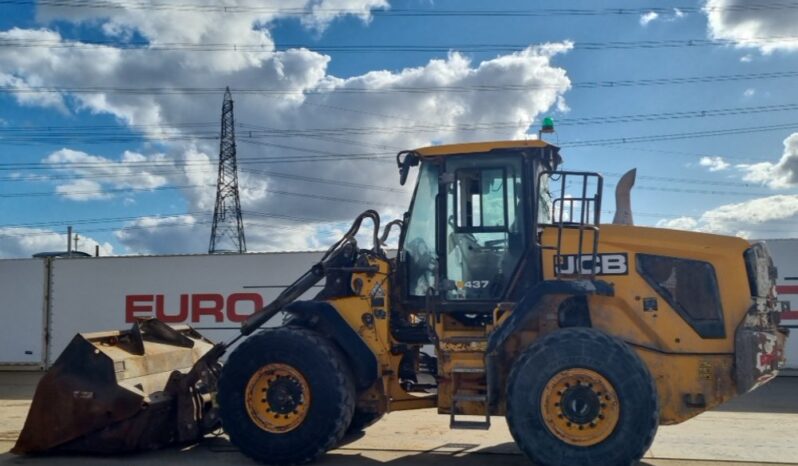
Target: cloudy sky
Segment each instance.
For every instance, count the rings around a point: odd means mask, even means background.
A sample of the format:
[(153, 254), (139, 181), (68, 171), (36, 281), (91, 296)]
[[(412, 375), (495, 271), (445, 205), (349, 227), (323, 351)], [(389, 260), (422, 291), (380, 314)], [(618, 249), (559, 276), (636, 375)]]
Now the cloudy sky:
[(636, 223), (765, 238), (798, 237), (798, 86), (798, 5), (763, 1), (639, 2), (555, 2), (434, 0), (229, 0), (225, 1), (103, 0), (0, 1), (0, 257), (24, 257), (38, 251), (64, 249), (66, 225), (73, 225), (80, 236), (79, 248), (91, 251), (99, 244), (103, 254), (197, 253), (207, 251), (214, 198), (220, 111), (224, 87), (230, 86), (234, 95), (242, 206), (249, 251), (318, 249), (331, 242), (358, 212), (372, 206), (388, 218), (399, 216), (409, 200), (408, 188), (399, 188), (393, 157), (398, 150), (439, 143), (530, 137), (544, 116), (554, 117), (567, 168), (602, 171), (608, 186), (606, 219), (612, 219), (612, 186), (626, 169), (639, 169), (633, 202)]

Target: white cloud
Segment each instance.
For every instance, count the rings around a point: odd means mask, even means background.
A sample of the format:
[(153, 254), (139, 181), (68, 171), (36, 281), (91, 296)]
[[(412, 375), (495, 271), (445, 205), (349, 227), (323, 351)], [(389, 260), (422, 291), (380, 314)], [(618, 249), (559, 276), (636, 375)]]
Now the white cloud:
[[(118, 160), (88, 154), (84, 152), (64, 148), (50, 154), (43, 161), (52, 165), (56, 171), (78, 178), (57, 186), (55, 191), (71, 200), (82, 201), (110, 198), (111, 194), (103, 192), (105, 185), (115, 189), (131, 188), (136, 189), (153, 189), (168, 184), (170, 172), (162, 170), (174, 169), (173, 162), (162, 153), (146, 155), (126, 150)], [(160, 164), (154, 166), (141, 165), (153, 163)]]
[(640, 21), (641, 26), (646, 26), (653, 21), (660, 17), (658, 13), (653, 11), (650, 11), (640, 16), (639, 23)]
[[(207, 251), (210, 238), (210, 215), (203, 218), (192, 214), (172, 217), (144, 217), (127, 223), (114, 234), (129, 253), (151, 254), (199, 253)], [(290, 222), (284, 223), (255, 218), (245, 219), (246, 240), (249, 252), (268, 251), (300, 251), (324, 249), (328, 245), (343, 234), (344, 228), (330, 228), (334, 225), (323, 224)]]
[(713, 39), (730, 41), (739, 47), (748, 48), (755, 48), (766, 54), (779, 50), (789, 51), (798, 49), (798, 41), (795, 37), (795, 25), (798, 21), (798, 11), (794, 8), (783, 8), (769, 0), (707, 0), (704, 10), (708, 17), (709, 34)]
[[(569, 42), (544, 44), (477, 63), (454, 50), (445, 57), (396, 71), (380, 70), (343, 78), (328, 73), (329, 56), (306, 49), (276, 51), (268, 29), (277, 13), (265, 11), (269, 7), (314, 9), (311, 16), (302, 20), (319, 28), (331, 21), (330, 11), (353, 13), (367, 21), (369, 9), (386, 7), (385, 2), (373, 0), (317, 2), (265, 2), (259, 12), (230, 14), (137, 10), (131, 5), (111, 10), (74, 9), (46, 7), (39, 10), (42, 20), (58, 19), (100, 28), (122, 40), (133, 31), (149, 40), (152, 46), (173, 42), (263, 44), (259, 50), (200, 52), (182, 49), (153, 51), (90, 45), (71, 47), (52, 29), (0, 31), (0, 39), (12, 36), (30, 41), (47, 40), (54, 45), (48, 48), (27, 48), (23, 54), (13, 47), (0, 49), (0, 69), (9, 70), (26, 83), (38, 78), (43, 85), (65, 87), (142, 87), (171, 88), (231, 86), (235, 103), (243, 210), (312, 219), (316, 222), (349, 222), (357, 212), (374, 205), (388, 217), (397, 217), (406, 207), (410, 186), (398, 192), (385, 192), (384, 186), (396, 186), (396, 169), (391, 156), (400, 150), (436, 143), (528, 137), (528, 124), (553, 108), (568, 109), (563, 95), (571, 86), (565, 70), (552, 64), (554, 57), (572, 49)], [(218, 120), (222, 95), (96, 93), (68, 95), (65, 100), (72, 111), (111, 115), (163, 148), (155, 153), (131, 152), (120, 159), (162, 161), (172, 169), (168, 174), (65, 148), (50, 156), (65, 163), (64, 171), (111, 188), (132, 187), (148, 189), (169, 184), (199, 186), (182, 191), (189, 211), (213, 211), (215, 175), (213, 166), (218, 156), (218, 141), (198, 138), (197, 131), (182, 123)], [(158, 225), (142, 234), (127, 232), (119, 239), (132, 250), (160, 251)], [(206, 249), (210, 225), (198, 224), (193, 226), (162, 228), (169, 239), (177, 237), (168, 231), (197, 231), (203, 241), (163, 242), (196, 252)], [(295, 244), (296, 231), (273, 228), (269, 235), (250, 234), (252, 250), (266, 245)], [(527, 89), (507, 92), (405, 92), (407, 88), (467, 89), (487, 85)], [(279, 176), (271, 172), (333, 180), (332, 184)], [(301, 244), (312, 245), (322, 230), (316, 226), (302, 233), (312, 238)], [(336, 185), (335, 180), (374, 186), (380, 189), (357, 188)], [(277, 92), (237, 94), (236, 89), (268, 88)], [(308, 158), (340, 155), (334, 163), (322, 163)], [(381, 160), (366, 160), (345, 154), (377, 154)], [(104, 168), (80, 166), (79, 161), (102, 161)], [(321, 195), (347, 199), (353, 202), (327, 201), (312, 197)], [(275, 227), (297, 225), (286, 220), (270, 221)], [(306, 196), (292, 196), (278, 193), (298, 193)], [(276, 166), (270, 159), (286, 161)], [(231, 5), (254, 5), (243, 1)]]
[(193, 8), (177, 3), (173, 8), (159, 0), (142, 0), (135, 2), (115, 2), (114, 8), (77, 8), (73, 5), (61, 6), (52, 3), (37, 5), (37, 19), (44, 23), (61, 20), (100, 27), (105, 34), (127, 39), (137, 33), (154, 43), (233, 43), (244, 44), (262, 41), (265, 47), (273, 43), (267, 26), (277, 19), (299, 16), (304, 24), (321, 30), (336, 18), (344, 16), (356, 16), (367, 22), (371, 17), (371, 9), (388, 9), (388, 0), (263, 0), (256, 2), (245, 0), (228, 0), (197, 5)]
[(739, 61), (743, 63), (749, 63), (753, 61), (753, 59), (752, 55), (748, 54), (746, 54), (741, 57)]
[(197, 218), (191, 215), (183, 215), (171, 217), (144, 217), (127, 223), (115, 233), (116, 238), (127, 248), (127, 252), (141, 254), (176, 253), (195, 253), (207, 251), (209, 236), (210, 229), (207, 225), (207, 221), (199, 223)]
[[(0, 258), (24, 258), (40, 252), (67, 251), (67, 234), (39, 228), (6, 227), (0, 229)], [(95, 250), (95, 246), (100, 245), (100, 254), (104, 256), (113, 254), (113, 246), (107, 242), (101, 243), (90, 237), (83, 236), (77, 229), (76, 232), (80, 237), (78, 244), (78, 249), (93, 255)]]
[(698, 227), (698, 222), (695, 218), (691, 217), (684, 216), (676, 218), (661, 220), (657, 222), (657, 227), (681, 230), (694, 230)]
[(670, 23), (682, 19), (688, 15), (678, 8), (674, 8), (672, 13), (663, 12), (662, 14), (655, 11), (649, 11), (643, 14), (639, 18), (639, 22), (641, 26), (646, 27), (652, 22), (659, 21)]
[(718, 156), (711, 157), (709, 156), (705, 156), (700, 158), (699, 164), (704, 167), (708, 168), (710, 172), (722, 171), (728, 169), (731, 165), (725, 161), (722, 157)]
[(743, 92), (743, 96), (747, 98), (753, 97), (756, 93), (756, 89), (752, 88), (748, 88)]
[(696, 218), (692, 217), (683, 217), (672, 219), (661, 220), (657, 223), (657, 227), (698, 231), (710, 233), (727, 234), (751, 238), (798, 236), (798, 232), (788, 226), (794, 223), (784, 224), (785, 220), (795, 220), (798, 215), (798, 195), (775, 195), (732, 204), (727, 204), (708, 211)]
[(56, 192), (68, 199), (78, 201), (84, 201), (106, 199), (112, 196), (103, 192), (101, 184), (91, 180), (79, 179), (56, 187)]
[(17, 101), (22, 105), (54, 108), (60, 112), (65, 114), (69, 113), (61, 95), (61, 94), (53, 92), (35, 91), (33, 86), (41, 86), (41, 80), (36, 76), (30, 76), (27, 81), (20, 78), (0, 71), (0, 85), (14, 90)]
[(735, 167), (744, 173), (743, 180), (766, 185), (772, 188), (776, 189), (792, 187), (798, 184), (798, 133), (794, 133), (783, 141), (784, 149), (783, 153), (779, 161), (775, 163), (771, 162), (761, 162), (753, 164), (739, 164)]
[(308, 2), (311, 6), (312, 15), (303, 18), (303, 23), (318, 29), (323, 29), (334, 19), (343, 14), (352, 15), (357, 17), (366, 22), (370, 21), (372, 10), (389, 8), (389, 4), (387, 0), (319, 0), (321, 1)]

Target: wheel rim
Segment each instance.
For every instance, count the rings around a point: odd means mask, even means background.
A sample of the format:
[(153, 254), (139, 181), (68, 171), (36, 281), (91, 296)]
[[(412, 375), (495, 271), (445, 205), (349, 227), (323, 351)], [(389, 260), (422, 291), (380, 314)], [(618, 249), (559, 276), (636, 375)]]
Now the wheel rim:
[(590, 446), (602, 442), (611, 435), (619, 420), (620, 406), (615, 389), (607, 379), (597, 372), (587, 369), (575, 368), (562, 371), (550, 379), (544, 388), (541, 400), (541, 410), (544, 422), (549, 431), (561, 440), (569, 444), (579, 446)]
[(271, 433), (284, 433), (292, 431), (301, 425), (307, 415), (311, 401), (310, 390), (307, 380), (299, 371), (289, 365), (274, 363), (263, 367), (252, 375), (247, 385), (245, 403), (248, 414), (254, 423), (264, 430)]

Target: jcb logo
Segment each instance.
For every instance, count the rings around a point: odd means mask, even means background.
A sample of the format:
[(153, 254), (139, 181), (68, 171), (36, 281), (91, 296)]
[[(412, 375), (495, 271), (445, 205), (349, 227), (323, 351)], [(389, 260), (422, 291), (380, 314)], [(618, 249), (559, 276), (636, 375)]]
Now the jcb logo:
[(624, 275), (628, 274), (628, 261), (626, 253), (610, 253), (606, 254), (598, 254), (594, 256), (590, 254), (575, 255), (562, 255), (554, 257), (555, 264), (554, 264), (557, 274), (565, 275), (586, 274), (596, 273), (594, 275)]

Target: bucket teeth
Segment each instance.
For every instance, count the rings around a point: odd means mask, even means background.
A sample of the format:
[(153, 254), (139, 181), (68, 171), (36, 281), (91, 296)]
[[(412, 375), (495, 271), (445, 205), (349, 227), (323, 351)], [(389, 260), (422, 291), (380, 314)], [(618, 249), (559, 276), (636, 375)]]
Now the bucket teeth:
[[(12, 451), (18, 454), (58, 451), (110, 453), (157, 448), (176, 441), (195, 441), (210, 430), (218, 426), (214, 408), (208, 401), (208, 392), (215, 392), (218, 363), (203, 357), (214, 345), (189, 327), (171, 327), (155, 319), (138, 320), (130, 330), (77, 334), (38, 384), (24, 427)], [(178, 407), (187, 405), (197, 407), (189, 413)], [(178, 428), (188, 422), (198, 427), (192, 429)], [(198, 365), (202, 366), (202, 371), (192, 370)]]

